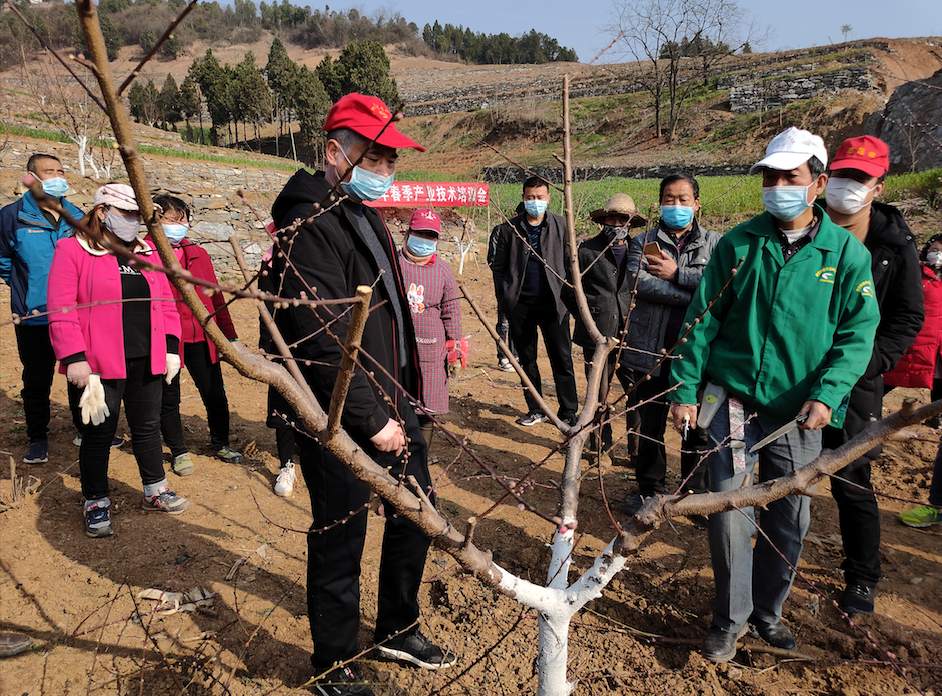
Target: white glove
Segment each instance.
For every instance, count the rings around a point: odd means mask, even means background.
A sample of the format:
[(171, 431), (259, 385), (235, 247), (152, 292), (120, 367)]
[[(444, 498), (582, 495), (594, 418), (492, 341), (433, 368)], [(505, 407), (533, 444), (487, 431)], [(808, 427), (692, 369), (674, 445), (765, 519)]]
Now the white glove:
[(89, 375), (87, 383), (79, 402), (83, 424), (100, 425), (110, 414), (105, 398), (104, 389), (99, 375), (93, 373)]
[(178, 374), (181, 366), (181, 361), (178, 354), (168, 353), (166, 355), (165, 383), (169, 385)]

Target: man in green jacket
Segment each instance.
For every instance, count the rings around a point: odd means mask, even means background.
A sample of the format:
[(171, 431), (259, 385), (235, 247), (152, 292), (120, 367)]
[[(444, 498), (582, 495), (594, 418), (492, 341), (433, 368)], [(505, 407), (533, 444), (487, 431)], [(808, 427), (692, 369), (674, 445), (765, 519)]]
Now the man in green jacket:
[[(762, 171), (765, 212), (733, 229), (718, 243), (685, 317), (685, 326), (692, 326), (671, 374), (676, 389), (669, 395), (675, 427), (697, 422), (699, 396), (709, 384), (710, 436), (721, 448), (708, 459), (711, 491), (736, 490), (750, 481), (757, 460), (759, 482), (786, 475), (816, 459), (821, 450), (821, 429), (829, 423), (839, 427), (843, 421), (848, 395), (870, 361), (879, 314), (874, 296), (869, 253), (859, 241), (835, 223), (814, 202), (825, 188), (827, 153), (820, 136), (791, 127), (774, 138), (752, 172)], [(795, 638), (781, 620), (782, 607), (788, 595), (810, 520), (810, 502), (807, 496), (788, 496), (769, 505), (757, 518), (751, 508), (710, 515), (709, 537), (716, 592), (712, 625), (703, 652), (711, 661), (724, 662), (734, 658), (737, 640), (750, 624), (770, 645), (791, 650)], [(801, 425), (751, 455), (748, 450), (767, 434), (801, 415)], [(751, 539), (758, 524), (759, 534), (754, 551)]]

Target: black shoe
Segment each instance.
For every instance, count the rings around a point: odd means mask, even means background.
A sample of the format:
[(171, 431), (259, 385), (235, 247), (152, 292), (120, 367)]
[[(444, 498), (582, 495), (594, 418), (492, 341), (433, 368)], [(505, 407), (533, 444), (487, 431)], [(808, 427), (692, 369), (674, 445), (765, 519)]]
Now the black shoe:
[(351, 666), (345, 666), (330, 671), (312, 685), (313, 693), (319, 696), (373, 696), (373, 692), (366, 680)]
[(516, 419), (516, 424), (526, 427), (531, 427), (544, 422), (548, 420), (547, 416), (541, 412), (536, 411), (527, 414)]
[(644, 502), (644, 497), (640, 494), (636, 493), (634, 494), (630, 494), (626, 499), (624, 503), (624, 509), (626, 513), (633, 516), (640, 510)]
[(437, 646), (418, 631), (408, 634), (399, 636), (380, 643), (377, 647), (378, 652), (386, 658), (407, 662), (424, 669), (435, 670), (451, 667), (457, 660), (456, 655)]
[(727, 632), (715, 627), (711, 627), (703, 646), (702, 653), (705, 658), (714, 663), (723, 663), (728, 662), (735, 657), (737, 650), (737, 643), (739, 639), (744, 633), (746, 629), (736, 633)]
[(844, 590), (841, 595), (839, 602), (840, 608), (849, 615), (860, 614), (872, 614), (874, 611), (874, 589), (866, 585), (859, 583), (850, 583)]
[(577, 414), (564, 414), (560, 413), (558, 416), (560, 420), (567, 424), (571, 427), (575, 426), (577, 419)]
[(779, 622), (771, 625), (757, 622), (751, 624), (756, 635), (765, 642), (774, 647), (785, 650), (794, 650), (797, 644), (793, 634), (783, 623)]
[(34, 440), (29, 443), (27, 451), (24, 455), (22, 461), (28, 464), (38, 464), (48, 462), (48, 441), (44, 439), (42, 440)]

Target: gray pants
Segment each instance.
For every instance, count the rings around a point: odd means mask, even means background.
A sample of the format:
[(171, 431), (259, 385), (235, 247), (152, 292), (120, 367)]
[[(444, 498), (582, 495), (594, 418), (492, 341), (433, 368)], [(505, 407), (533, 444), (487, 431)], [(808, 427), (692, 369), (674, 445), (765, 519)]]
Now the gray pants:
[[(750, 507), (711, 515), (709, 519), (709, 539), (715, 586), (713, 627), (729, 632), (737, 632), (748, 622), (773, 625), (780, 621), (783, 605), (790, 591), (805, 535), (810, 523), (810, 499), (806, 496), (790, 496), (772, 503), (758, 514)], [(751, 480), (758, 460), (758, 481), (763, 482), (789, 473), (814, 460), (821, 453), (821, 431), (796, 430), (781, 437), (753, 455), (746, 454), (745, 470), (734, 472), (733, 454), (728, 445), (710, 456), (709, 467), (710, 490), (718, 492), (738, 489)], [(745, 427), (744, 439), (746, 452), (754, 443), (783, 423), (760, 416), (749, 421)], [(715, 443), (729, 444), (729, 409), (725, 403), (718, 411), (709, 428), (709, 434)], [(752, 538), (756, 533), (756, 522), (760, 531), (753, 549)]]

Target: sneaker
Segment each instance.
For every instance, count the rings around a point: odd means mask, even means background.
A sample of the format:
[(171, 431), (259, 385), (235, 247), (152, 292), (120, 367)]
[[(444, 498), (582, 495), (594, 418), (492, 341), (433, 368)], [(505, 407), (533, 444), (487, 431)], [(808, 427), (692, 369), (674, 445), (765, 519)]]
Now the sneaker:
[(373, 696), (373, 692), (366, 680), (350, 665), (332, 670), (326, 674), (312, 686), (313, 693), (319, 696)]
[(179, 476), (190, 476), (193, 472), (194, 464), (188, 452), (173, 457), (172, 465), (172, 471)]
[[(110, 447), (113, 448), (118, 448), (122, 447), (124, 443), (124, 439), (120, 437), (116, 436), (112, 439)], [(73, 439), (72, 444), (77, 447), (80, 447), (82, 443), (82, 435), (77, 432)]]
[(874, 611), (874, 589), (867, 585), (860, 583), (850, 583), (845, 588), (842, 593), (839, 601), (839, 605), (842, 610), (849, 615), (862, 614), (872, 614)]
[(454, 653), (444, 650), (436, 645), (417, 630), (411, 633), (398, 636), (379, 644), (376, 649), (380, 654), (390, 659), (407, 662), (424, 669), (433, 670), (443, 669), (452, 666), (457, 661), (457, 657)]
[(292, 495), (296, 477), (295, 464), (290, 461), (280, 468), (274, 487), (275, 494), (281, 497), (289, 497)]
[(163, 512), (171, 514), (179, 514), (183, 512), (188, 508), (190, 503), (185, 497), (179, 496), (174, 492), (168, 489), (166, 489), (154, 496), (145, 496), (142, 500), (142, 509), (146, 511), (152, 511)]
[(904, 525), (915, 528), (926, 528), (936, 524), (942, 523), (942, 511), (937, 507), (930, 505), (922, 505), (902, 511), (899, 515), (899, 519)]
[(516, 419), (516, 424), (526, 427), (531, 427), (547, 421), (548, 419), (546, 415), (540, 412), (532, 412)]
[(215, 456), (221, 460), (228, 463), (238, 464), (243, 461), (243, 456), (241, 452), (231, 449), (228, 445), (216, 450)]
[(513, 366), (508, 358), (503, 358), (498, 361), (498, 369), (507, 372), (511, 372), (515, 371)]
[(99, 538), (113, 535), (110, 511), (110, 502), (96, 501), (86, 501), (84, 506), (85, 532), (87, 536), (94, 538)]
[(29, 443), (28, 448), (23, 457), (22, 461), (27, 464), (39, 464), (48, 462), (48, 440), (36, 440)]

